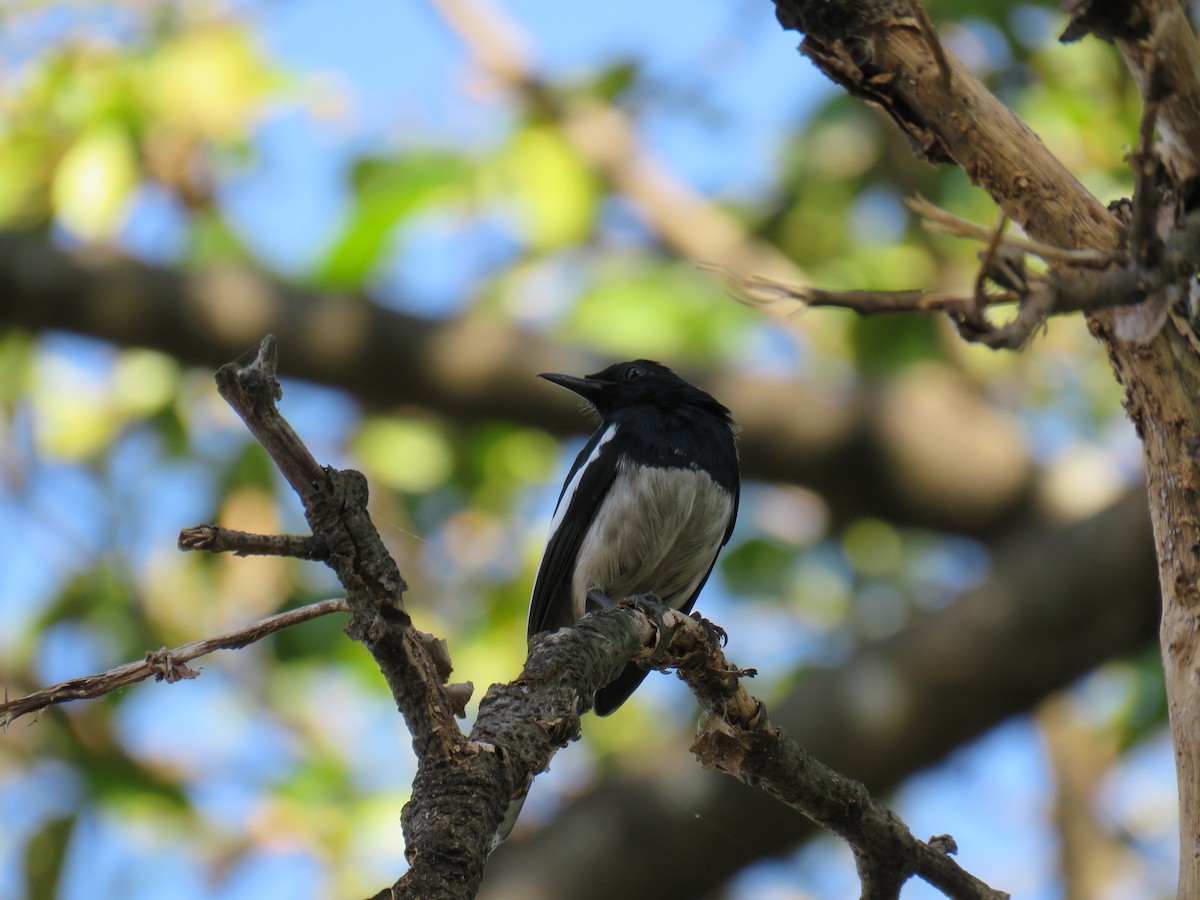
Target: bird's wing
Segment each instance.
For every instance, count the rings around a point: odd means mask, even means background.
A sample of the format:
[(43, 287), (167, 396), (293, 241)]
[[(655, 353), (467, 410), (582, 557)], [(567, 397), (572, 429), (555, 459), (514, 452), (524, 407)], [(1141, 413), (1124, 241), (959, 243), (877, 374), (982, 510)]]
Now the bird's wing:
[(528, 636), (575, 622), (571, 595), (574, 566), (581, 544), (596, 513), (606, 496), (616, 476), (618, 453), (612, 441), (618, 427), (614, 423), (593, 435), (581, 451), (567, 477), (556, 508), (547, 545), (541, 562), (532, 595), (528, 627)]
[[(737, 517), (740, 499), (740, 483), (736, 478), (733, 482), (732, 500), (727, 527), (721, 542), (721, 548), (727, 543), (733, 531)], [(686, 614), (690, 612), (709, 578), (714, 567), (719, 553), (719, 549), (711, 562), (707, 571), (696, 587), (692, 594), (684, 604), (680, 607), (680, 611)]]
[(722, 547), (727, 543), (734, 529), (738, 513), (740, 500), (740, 477), (735, 467), (731, 482), (731, 491), (732, 503), (727, 527), (722, 542)]

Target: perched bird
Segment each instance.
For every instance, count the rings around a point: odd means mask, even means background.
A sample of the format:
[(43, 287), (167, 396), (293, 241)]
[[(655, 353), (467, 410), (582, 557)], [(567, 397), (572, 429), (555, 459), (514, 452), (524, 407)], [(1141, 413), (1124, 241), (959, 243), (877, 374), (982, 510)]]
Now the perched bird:
[[(615, 364), (584, 379), (556, 373), (539, 376), (582, 396), (600, 417), (600, 427), (579, 453), (562, 487), (532, 595), (528, 636), (573, 625), (585, 614), (588, 590), (597, 589), (613, 601), (650, 592), (675, 609), (690, 611), (735, 523), (739, 499), (738, 460), (730, 411), (705, 392), (688, 383), (658, 362), (639, 360)], [(635, 691), (647, 671), (631, 662), (617, 679), (597, 692), (594, 710), (602, 716), (612, 713)]]

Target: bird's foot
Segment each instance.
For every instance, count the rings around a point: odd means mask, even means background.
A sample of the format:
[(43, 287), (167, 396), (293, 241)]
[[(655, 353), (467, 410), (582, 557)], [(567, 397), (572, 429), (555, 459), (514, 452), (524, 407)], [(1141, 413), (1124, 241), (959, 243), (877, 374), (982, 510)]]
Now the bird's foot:
[(649, 661), (652, 666), (666, 651), (672, 639), (681, 626), (680, 624), (668, 624), (666, 620), (666, 613), (673, 610), (664, 604), (658, 596), (652, 593), (647, 593), (626, 597), (622, 604), (632, 606), (644, 613), (655, 625), (657, 632), (657, 637), (655, 649)]
[(665, 613), (669, 609), (655, 593), (649, 593), (631, 595), (625, 598), (620, 605), (631, 606), (640, 610), (649, 618), (661, 627), (665, 627), (664, 620)]
[(693, 612), (691, 616), (707, 633), (712, 641), (722, 647), (727, 646), (728, 635), (724, 628), (711, 622), (703, 617), (697, 612)]
[(605, 594), (599, 589), (594, 587), (588, 590), (585, 596), (585, 613), (603, 610), (609, 610), (617, 608), (619, 604)]

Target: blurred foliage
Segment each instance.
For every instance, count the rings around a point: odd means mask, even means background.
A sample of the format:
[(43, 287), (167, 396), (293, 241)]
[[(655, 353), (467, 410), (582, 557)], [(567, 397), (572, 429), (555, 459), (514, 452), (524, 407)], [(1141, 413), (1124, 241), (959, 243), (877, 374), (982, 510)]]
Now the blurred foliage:
[(420, 210), (466, 200), (472, 171), (466, 160), (455, 155), (417, 153), (393, 159), (366, 159), (357, 163), (352, 174), (353, 208), (341, 233), (331, 248), (316, 277), (317, 284), (330, 287), (359, 287), (381, 262), (385, 253), (392, 249), (389, 240), (400, 224)]
[[(586, 164), (547, 105), (511, 86), (490, 89), (502, 122), (488, 141), (357, 140), (336, 88), (280, 66), (241, 4), (154, 2), (101, 7), (120, 27), (95, 35), (90, 4), (15, 5), (0, 17), (45, 16), (50, 34), (0, 81), (0, 227), (44, 230), (66, 246), (94, 244), (142, 254), (138, 227), (180, 236), (147, 256), (194, 268), (244, 260), (271, 271), (263, 242), (235, 215), (239, 180), (268, 169), (263, 132), (282, 115), (298, 115), (339, 139), (340, 216), (294, 280), (339, 292), (338, 302), (398, 302), (386, 289), (391, 268), (433, 215), (491, 235), (484, 250), (452, 250), (456, 312), (511, 321), (610, 355), (796, 372), (820, 385), (873, 385), (932, 358), (961, 370), (978, 393), (1021, 422), (1037, 460), (1052, 465), (1084, 447), (1130, 469), (1117, 387), (1081, 323), (1057, 322), (1030, 355), (1000, 354), (962, 344), (942, 322), (811, 313), (777, 323), (726, 298), (721, 287), (649, 230), (608, 180)], [(265, 457), (212, 392), (210, 378), (152, 351), (103, 348), (73, 338), (0, 334), (0, 512), (26, 562), (4, 586), (0, 674), (10, 696), (338, 592), (318, 565), (176, 554), (174, 530), (203, 521), (264, 532), (303, 530), (296, 505)], [(54, 897), (74, 848), (99, 853), (98, 826), (128, 836), (117, 879), (151, 868), (155, 847), (176, 837), (211, 886), (278, 849), (307, 854), (324, 874), (304, 887), (338, 897), (374, 891), (402, 866), (397, 816), (413, 772), (407, 737), (370, 659), (331, 616), (239, 653), (208, 657), (196, 682), (142, 685), (90, 705), (54, 710), (0, 738), (0, 800), (33, 796), (0, 863), (20, 871), (27, 898)], [(525, 653), (525, 606), (560, 479), (577, 447), (502, 421), (465, 426), (410, 409), (364, 412), (349, 398), (334, 407), (289, 384), (283, 407), (323, 449), (322, 462), (360, 467), (372, 483), (373, 513), (412, 588), (409, 599), (423, 627), (448, 639), (458, 673), (477, 687), (514, 676)], [(963, 289), (974, 281), (975, 247), (925, 231), (901, 202), (916, 192), (973, 221), (995, 222), (993, 204), (956, 169), (922, 164), (885, 117), (831, 91), (778, 138), (776, 171), (751, 193), (720, 199), (752, 240), (775, 246), (824, 287)], [(969, 542), (867, 518), (830, 533), (815, 499), (784, 486), (758, 486), (709, 592), (749, 599), (812, 636), (761, 678), (765, 692), (800, 677), (818, 639), (841, 649), (896, 631), (918, 611), (942, 605), (986, 575), (987, 551)], [(928, 6), (950, 45), (1041, 133), (1048, 145), (1104, 200), (1131, 192), (1123, 155), (1137, 129), (1138, 95), (1111, 48), (1094, 41), (1063, 48), (1052, 41), (1062, 21), (1051, 4), (931, 0)], [(654, 114), (697, 115), (648, 60), (621, 59), (546, 86), (562, 104), (610, 105), (651, 134)], [(617, 717), (592, 723), (573, 756), (583, 782), (621, 764), (633, 747), (644, 760), (671, 739), (665, 720), (687, 727), (690, 710), (670, 709), (650, 688)], [(1155, 656), (1114, 666), (1109, 721), (1129, 746), (1161, 729), (1165, 719)], [(787, 350), (760, 359), (766, 330)]]

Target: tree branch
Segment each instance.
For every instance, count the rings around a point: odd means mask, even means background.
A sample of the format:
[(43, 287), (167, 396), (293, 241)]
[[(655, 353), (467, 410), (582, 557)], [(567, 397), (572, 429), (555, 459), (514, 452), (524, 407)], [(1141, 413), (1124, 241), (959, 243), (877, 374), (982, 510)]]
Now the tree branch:
[(595, 691), (616, 677), (641, 646), (654, 641), (654, 627), (647, 616), (620, 609), (586, 617), (576, 628), (534, 638), (521, 677), (507, 684), (491, 686), (481, 702), (474, 727), (459, 751), (451, 755), (420, 758), (411, 799), (402, 812), (407, 858), (412, 867), (393, 885), (378, 894), (376, 900), (468, 898), (475, 897), (501, 821), (514, 797), (523, 794), (536, 774), (547, 769), (554, 752), (580, 736), (580, 717), (591, 708)]
[[(1196, 682), (1200, 653), (1196, 624), (1200, 601), (1200, 557), (1193, 549), (1200, 545), (1200, 520), (1195, 499), (1200, 493), (1200, 469), (1196, 464), (1200, 433), (1197, 399), (1200, 394), (1200, 340), (1190, 309), (1176, 308), (1168, 296), (1165, 310), (1172, 327), (1161, 327), (1147, 353), (1110, 345), (1109, 350), (1118, 379), (1127, 386), (1129, 413), (1144, 440), (1145, 464), (1160, 571), (1163, 607), (1160, 637), (1179, 795), (1180, 840), (1178, 897), (1200, 896), (1200, 855), (1194, 851), (1200, 839), (1200, 694)], [(1072, 24), (1063, 39), (1071, 39), (1089, 32), (1116, 44), (1141, 91), (1146, 110), (1142, 123), (1153, 117), (1161, 137), (1155, 151), (1166, 160), (1170, 176), (1158, 191), (1186, 209), (1195, 205), (1196, 178), (1200, 175), (1200, 46), (1182, 4), (1174, 0), (1119, 0), (1107, 3), (1081, 1), (1072, 4)], [(1195, 281), (1169, 287), (1171, 291), (1194, 296)]]
[(822, 765), (769, 721), (765, 708), (739, 682), (747, 672), (728, 664), (710, 625), (656, 603), (644, 601), (585, 616), (578, 626), (534, 638), (524, 670), (518, 680), (489, 688), (468, 741), (472, 753), (420, 770), (403, 817), (410, 841), (406, 855), (444, 869), (448, 877), (439, 885), (413, 882), (410, 872), (374, 899), (472, 897), (478, 887), (494, 834), (513, 796), (522, 795), (535, 775), (547, 768), (555, 752), (580, 735), (580, 717), (590, 708), (595, 691), (618, 674), (631, 658), (659, 670), (676, 669), (707, 712), (707, 723), (692, 750), (701, 763), (762, 789), (849, 842), (858, 858), (864, 897), (893, 897), (908, 877), (920, 876), (951, 897), (997, 899), (1006, 897), (964, 871), (944, 852), (914, 838), (900, 818), (868, 794), (865, 788)]
[(799, 811), (816, 824), (846, 840), (853, 848), (862, 884), (862, 897), (898, 897), (900, 887), (914, 875), (941, 889), (948, 897), (1000, 899), (1010, 895), (994, 890), (958, 866), (947, 853), (915, 838), (897, 814), (873, 798), (861, 783), (844, 777), (820, 762), (769, 720), (765, 706), (745, 690), (740, 678), (748, 673), (729, 664), (712, 632), (701, 621), (673, 611), (664, 618), (670, 641), (654, 651), (651, 667), (663, 671), (674, 668), (700, 702), (706, 715), (691, 751), (706, 768), (716, 769), (761, 790)]
[(282, 392), (275, 375), (277, 345), (273, 336), (262, 339), (253, 361), (246, 365), (226, 364), (216, 374), (219, 393), (242, 419), (298, 495), (315, 538), (328, 549), (326, 561), (346, 590), (351, 617), (346, 634), (364, 644), (375, 659), (408, 725), (418, 758), (447, 758), (462, 750), (463, 737), (454, 719), (455, 705), (447, 696), (443, 686), (449, 674), (449, 659), (438, 653), (439, 642), (415, 630), (401, 600), (406, 585), (366, 511), (368, 488), (361, 473), (320, 466), (274, 405)]
[(1162, 67), (1161, 76), (1165, 89), (1159, 123), (1167, 159), (1177, 183), (1200, 174), (1200, 44), (1187, 17), (1185, 5), (1175, 0), (1074, 0), (1066, 5), (1071, 22), (1060, 39), (1065, 42), (1079, 40), (1089, 33), (1118, 47), (1145, 98), (1154, 93), (1151, 84), (1156, 66)]
[[(364, 644), (375, 658), (410, 729), (419, 764), (411, 798), (401, 814), (410, 870), (380, 897), (463, 898), (475, 896), (503, 814), (559, 748), (579, 736), (579, 717), (591, 708), (595, 691), (618, 675), (632, 658), (663, 668), (678, 668), (704, 705), (711, 722), (696, 751), (704, 761), (766, 789), (849, 841), (858, 857), (864, 897), (893, 897), (913, 873), (950, 887), (950, 896), (994, 899), (1002, 896), (963, 872), (947, 856), (916, 841), (896, 815), (869, 798), (864, 788), (827, 770), (768, 723), (763, 706), (742, 689), (738, 680), (746, 673), (727, 664), (713, 626), (646, 599), (587, 617), (576, 627), (535, 637), (520, 679), (488, 690), (469, 738), (464, 738), (453, 718), (454, 704), (443, 687), (451, 670), (444, 645), (414, 629), (401, 601), (405, 583), (366, 513), (366, 486), (360, 474), (320, 467), (275, 407), (281, 392), (275, 377), (276, 342), (268, 335), (249, 364), (226, 364), (216, 373), (219, 391), (263, 446), (303, 502), (307, 519), (349, 596), (340, 607), (351, 612), (347, 633)], [(144, 664), (172, 680), (196, 675), (168, 653), (150, 656)], [(185, 530), (180, 541), (187, 547), (219, 545), (210, 528)], [(226, 534), (231, 545), (259, 546), (263, 536)]]
[[(1157, 633), (1158, 587), (1144, 491), (1138, 487), (1094, 518), (1068, 526), (1024, 526), (995, 548), (987, 580), (945, 608), (918, 616), (897, 635), (862, 646), (843, 665), (800, 672), (788, 697), (773, 704), (772, 718), (816, 757), (882, 795), (904, 779), (1108, 661), (1148, 649)], [(684, 768), (679, 754), (660, 750), (623, 776), (606, 778), (598, 789), (572, 800), (547, 829), (515, 834), (492, 858), (481, 897), (498, 898), (597, 900), (625, 896), (654, 896), (663, 900), (692, 900), (755, 861), (787, 854), (814, 829), (758, 792)], [(640, 822), (638, 833), (656, 835), (651, 845), (617, 824), (629, 820)]]
[(5, 729), (19, 717), (55, 705), (82, 699), (93, 699), (152, 677), (159, 681), (173, 682), (196, 677), (201, 673), (185, 665), (195, 659), (221, 649), (239, 649), (286, 628), (335, 612), (347, 612), (349, 608), (344, 599), (329, 599), (274, 615), (239, 629), (171, 649), (165, 647), (157, 651), (148, 651), (144, 660), (129, 663), (103, 673), (68, 680), (17, 699), (0, 702), (0, 727)]
[[(746, 279), (728, 272), (725, 277), (735, 290), (753, 297), (767, 292), (773, 299), (790, 299), (807, 306), (845, 308), (862, 315), (941, 312), (949, 316), (958, 326), (965, 339), (995, 348), (1016, 349), (1026, 344), (1047, 317), (1135, 306), (1165, 295), (1166, 289), (1194, 276), (1200, 266), (1200, 213), (1191, 213), (1180, 228), (1172, 230), (1161, 250), (1153, 254), (1146, 265), (1132, 265), (1106, 273), (1061, 275), (1053, 273), (1037, 278), (1022, 274), (1022, 289), (1014, 290), (1015, 285), (1005, 285), (1005, 292), (981, 297), (984, 304), (1018, 303), (1017, 316), (999, 327), (977, 316), (978, 297), (920, 292), (832, 291), (786, 285), (757, 275)], [(1142, 338), (1152, 338), (1162, 324), (1159, 317), (1157, 326)], [(990, 267), (986, 259), (980, 276), (989, 275)]]

